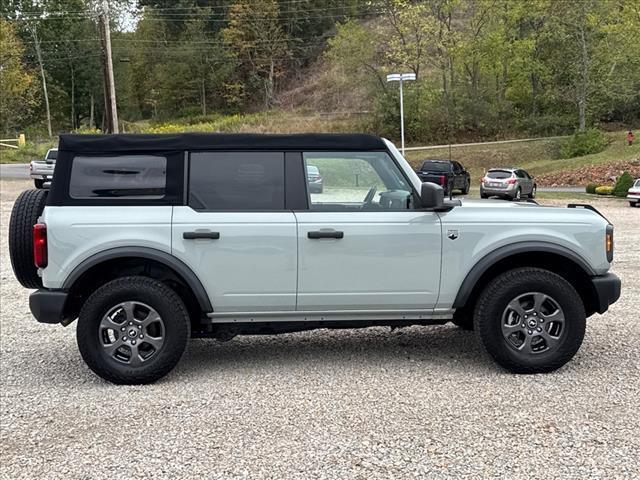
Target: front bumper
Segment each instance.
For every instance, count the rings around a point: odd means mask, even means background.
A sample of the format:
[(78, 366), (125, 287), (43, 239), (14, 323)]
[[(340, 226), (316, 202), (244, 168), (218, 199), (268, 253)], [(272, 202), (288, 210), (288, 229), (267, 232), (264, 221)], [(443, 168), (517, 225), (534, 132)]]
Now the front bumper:
[(592, 277), (591, 280), (595, 293), (596, 293), (595, 304), (596, 311), (601, 314), (607, 311), (610, 306), (618, 300), (621, 294), (621, 280), (614, 273), (608, 273), (601, 276)]
[(638, 203), (640, 202), (640, 196), (636, 195), (629, 195), (626, 197), (629, 202), (633, 202)]
[(64, 319), (64, 310), (68, 296), (68, 292), (59, 290), (38, 289), (29, 296), (29, 305), (31, 312), (38, 322), (51, 324), (62, 323)]

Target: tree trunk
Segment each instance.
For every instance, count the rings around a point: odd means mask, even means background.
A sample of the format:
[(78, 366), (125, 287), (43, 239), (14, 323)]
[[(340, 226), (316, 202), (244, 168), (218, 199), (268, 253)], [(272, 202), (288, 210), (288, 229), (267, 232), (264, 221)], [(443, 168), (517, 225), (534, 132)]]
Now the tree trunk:
[(205, 80), (204, 76), (201, 80), (201, 98), (202, 116), (206, 116), (207, 112), (206, 97)]
[(588, 90), (589, 58), (585, 33), (584, 30), (584, 26), (580, 26), (579, 37), (581, 50), (580, 75), (578, 89), (579, 128), (579, 131), (584, 131), (586, 127), (586, 115)]
[(91, 130), (94, 126), (94, 98), (93, 94), (91, 94), (90, 99), (90, 110), (89, 127)]
[(73, 63), (72, 61), (70, 65), (71, 69), (71, 129), (75, 131), (76, 125), (75, 101), (75, 73)]
[(37, 59), (39, 66), (41, 75), (43, 92), (44, 99), (45, 103), (47, 123), (48, 135), (51, 139), (52, 135), (51, 118), (50, 110), (47, 87), (46, 77), (44, 69), (41, 50), (39, 41), (37, 35), (36, 27), (32, 25), (30, 29), (34, 40), (34, 45), (36, 52)]

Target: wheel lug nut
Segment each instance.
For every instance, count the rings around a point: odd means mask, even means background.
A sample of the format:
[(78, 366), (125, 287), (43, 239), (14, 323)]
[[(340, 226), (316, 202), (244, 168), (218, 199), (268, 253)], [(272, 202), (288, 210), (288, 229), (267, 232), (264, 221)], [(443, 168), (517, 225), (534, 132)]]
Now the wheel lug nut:
[(537, 316), (537, 313), (535, 312), (532, 314), (535, 316)]
[(141, 339), (145, 337), (141, 334), (139, 337)]
[(541, 326), (540, 328), (539, 326), (537, 329), (538, 332), (541, 332), (542, 330)]
[(528, 330), (528, 334), (531, 335), (533, 332), (530, 330)]
[(542, 318), (541, 317), (539, 321), (541, 322), (539, 323), (544, 323), (545, 320)]
[(125, 331), (125, 327), (123, 327), (122, 326), (121, 331)]
[(524, 318), (527, 319), (528, 317), (528, 315), (525, 315)]
[(129, 325), (133, 325), (133, 322), (129, 322)]
[(124, 341), (127, 341), (128, 338), (125, 336), (123, 338)]
[(131, 345), (133, 345), (137, 344), (136, 343), (135, 339), (134, 341), (133, 339), (131, 343), (133, 344)]

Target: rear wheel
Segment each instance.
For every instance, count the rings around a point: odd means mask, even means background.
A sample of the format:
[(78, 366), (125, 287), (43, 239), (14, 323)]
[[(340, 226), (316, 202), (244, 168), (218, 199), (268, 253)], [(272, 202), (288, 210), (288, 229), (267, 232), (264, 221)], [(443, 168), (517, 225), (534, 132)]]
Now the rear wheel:
[(512, 198), (512, 200), (516, 201), (520, 201), (522, 197), (521, 189), (522, 188), (518, 187), (515, 192)]
[(549, 271), (533, 268), (522, 268), (509, 271), (492, 280), (477, 300), (474, 318), (474, 326), (487, 351), (498, 364), (515, 373), (541, 373), (553, 371), (563, 366), (575, 355), (581, 345), (585, 334), (586, 316), (581, 298), (572, 286), (563, 278)]
[(97, 374), (104, 379), (117, 384), (144, 384), (156, 381), (171, 371), (181, 358), (190, 335), (190, 322), (188, 313), (181, 299), (171, 288), (156, 280), (135, 276), (116, 279), (100, 287), (87, 299), (80, 312), (77, 330), (77, 341), (80, 352), (87, 365)]
[(466, 195), (469, 193), (470, 189), (470, 181), (471, 180), (467, 179), (465, 185), (462, 190), (462, 194)]
[(33, 225), (36, 224), (45, 207), (48, 191), (44, 190), (26, 190), (19, 195), (14, 204), (9, 222), (9, 248), (11, 264), (15, 275), (18, 280), (24, 287), (33, 289), (42, 287), (42, 280), (38, 273), (34, 263), (33, 250)]

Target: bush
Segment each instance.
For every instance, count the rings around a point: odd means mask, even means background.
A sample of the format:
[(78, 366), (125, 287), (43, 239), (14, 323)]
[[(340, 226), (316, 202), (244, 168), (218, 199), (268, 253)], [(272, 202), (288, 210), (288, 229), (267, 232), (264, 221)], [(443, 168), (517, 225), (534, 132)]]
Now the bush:
[(595, 193), (598, 195), (611, 195), (613, 192), (614, 187), (610, 186), (599, 186), (595, 189)]
[(596, 193), (596, 189), (599, 185), (594, 183), (590, 183), (586, 185), (586, 193), (590, 194), (594, 194)]
[(601, 131), (597, 129), (591, 129), (581, 132), (577, 132), (561, 146), (560, 153), (561, 158), (570, 158), (592, 154), (593, 154), (603, 151), (607, 146), (609, 142), (605, 134)]
[(620, 197), (626, 197), (628, 190), (632, 187), (634, 183), (634, 179), (629, 173), (625, 171), (622, 175), (619, 176), (613, 188), (613, 195)]

